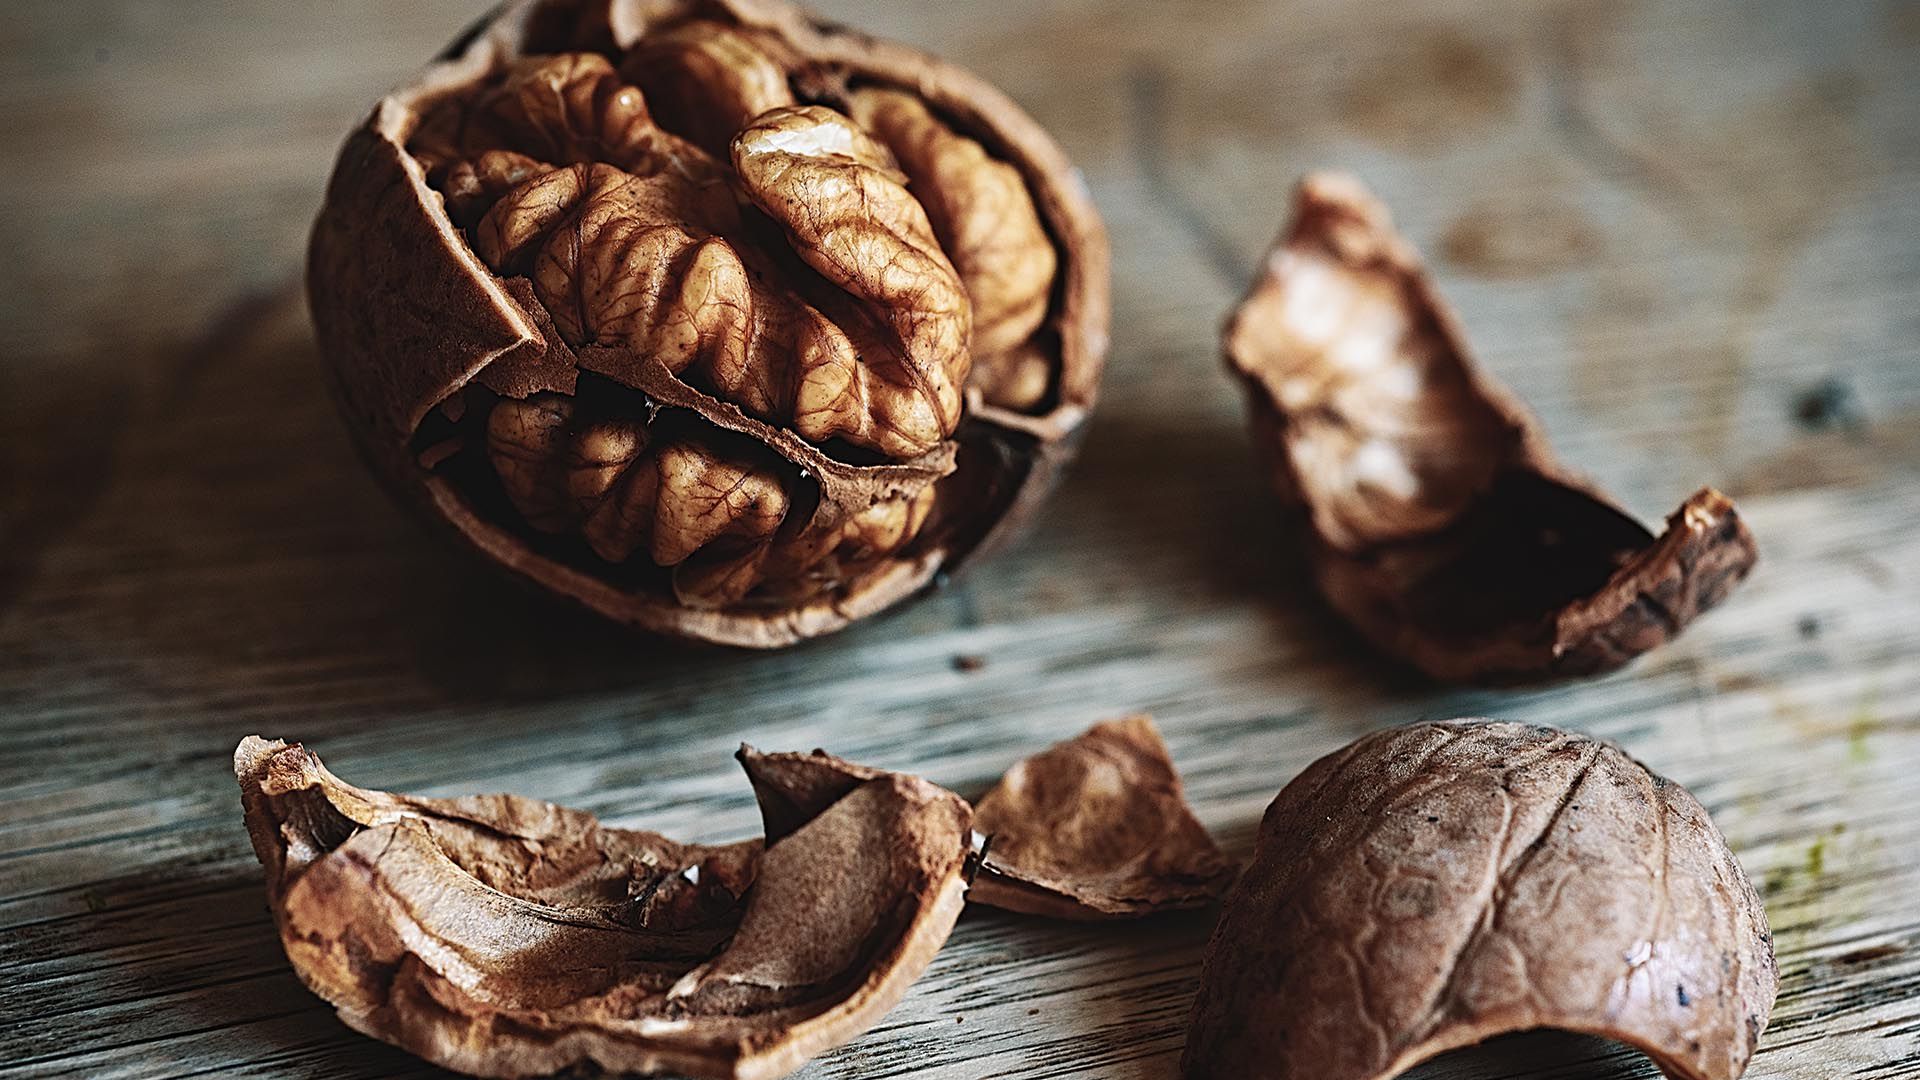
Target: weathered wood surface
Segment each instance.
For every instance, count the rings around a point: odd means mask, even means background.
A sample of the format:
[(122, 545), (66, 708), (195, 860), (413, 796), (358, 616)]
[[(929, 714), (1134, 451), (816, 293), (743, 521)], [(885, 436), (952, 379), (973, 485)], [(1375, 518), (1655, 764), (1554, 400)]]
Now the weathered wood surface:
[[(1205, 820), (1240, 854), (1271, 794), (1310, 760), (1370, 728), (1421, 717), (1482, 714), (1567, 725), (1612, 738), (1700, 794), (1764, 890), (1779, 942), (1784, 991), (1752, 1076), (1920, 1076), (1920, 151), (1920, 8), (1908, 0), (1729, 4), (1080, 0), (974, 5), (837, 0), (834, 16), (949, 53), (1001, 82), (1058, 133), (1084, 168), (1115, 235), (1117, 316), (1110, 388), (1081, 464), (1032, 537), (940, 596), (822, 643), (768, 657), (664, 648), (527, 599), (436, 553), (363, 477), (323, 396), (295, 285), (306, 226), (337, 140), (376, 93), (480, 11), (476, 0), (306, 4), (13, 3), (0, 33), (0, 251), (0, 1075), (373, 1077), (429, 1074), (406, 1056), (348, 1032), (294, 980), (276, 942), (227, 769), (233, 743), (249, 732), (306, 740), (353, 782), (432, 794), (513, 789), (700, 841), (752, 830), (751, 799), (728, 754), (741, 738), (771, 749), (815, 747), (977, 790), (1014, 759), (1097, 720), (1144, 708), (1158, 716)], [(1675, 646), (1611, 679), (1526, 694), (1437, 691), (1375, 660), (1321, 610), (1285, 558), (1214, 349), (1215, 328), (1278, 223), (1292, 177), (1324, 164), (1354, 167), (1378, 187), (1431, 257), (1491, 367), (1535, 405), (1561, 449), (1651, 519), (1705, 481), (1739, 496), (1764, 549), (1756, 577)], [(1209, 920), (1204, 914), (1096, 929), (973, 912), (901, 1009), (805, 1076), (1170, 1076)], [(1422, 1075), (1645, 1076), (1646, 1062), (1589, 1041), (1527, 1036)]]

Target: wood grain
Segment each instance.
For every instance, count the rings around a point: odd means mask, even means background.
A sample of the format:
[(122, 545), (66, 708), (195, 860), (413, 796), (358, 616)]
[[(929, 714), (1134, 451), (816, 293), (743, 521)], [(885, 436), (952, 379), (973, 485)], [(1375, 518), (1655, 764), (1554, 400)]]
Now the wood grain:
[[(439, 794), (511, 789), (696, 841), (751, 832), (753, 804), (728, 755), (742, 738), (771, 750), (815, 747), (977, 792), (1011, 762), (1094, 721), (1142, 709), (1156, 714), (1204, 821), (1239, 855), (1273, 792), (1316, 756), (1382, 724), (1472, 713), (1561, 724), (1613, 739), (1699, 794), (1765, 892), (1784, 970), (1783, 994), (1750, 1076), (1920, 1076), (1920, 347), (1920, 24), (1910, 3), (1427, 2), (1055, 0), (1018, 5), (823, 3), (832, 16), (941, 51), (999, 81), (1059, 135), (1085, 172), (1115, 236), (1117, 313), (1111, 381), (1083, 459), (1032, 537), (939, 595), (833, 639), (769, 657), (663, 647), (526, 598), (439, 553), (364, 478), (324, 397), (296, 283), (305, 231), (337, 140), (375, 95), (481, 11), (473, 0), (308, 5), (33, 1), (12, 5), (0, 33), (0, 102), (11, 122), (0, 175), (0, 742), (0, 1076), (426, 1076), (431, 1070), (347, 1030), (296, 982), (276, 942), (226, 762), (244, 733), (307, 740), (354, 783)], [(1612, 678), (1550, 690), (1506, 693), (1438, 690), (1380, 662), (1324, 612), (1284, 550), (1215, 352), (1215, 329), (1279, 223), (1292, 177), (1320, 165), (1356, 169), (1398, 210), (1494, 371), (1538, 409), (1559, 450), (1652, 520), (1704, 481), (1738, 496), (1764, 552), (1754, 579), (1675, 645)], [(1086, 928), (973, 911), (908, 1000), (868, 1036), (806, 1069), (807, 1077), (1170, 1077), (1210, 916)], [(1421, 1069), (1423, 1077), (1653, 1076), (1647, 1062), (1590, 1040), (1530, 1034)]]

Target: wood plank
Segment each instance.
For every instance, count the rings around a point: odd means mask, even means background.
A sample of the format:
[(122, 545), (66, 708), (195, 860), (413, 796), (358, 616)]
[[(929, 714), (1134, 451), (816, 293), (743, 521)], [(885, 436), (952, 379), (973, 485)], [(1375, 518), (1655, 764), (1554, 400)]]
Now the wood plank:
[[(18, 3), (0, 34), (0, 102), (23, 122), (1, 157), (0, 270), (0, 503), (0, 1076), (437, 1076), (339, 1024), (285, 967), (239, 818), (227, 757), (247, 732), (307, 740), (353, 782), (434, 794), (513, 789), (697, 841), (751, 833), (753, 804), (728, 755), (741, 738), (772, 750), (817, 746), (975, 792), (1018, 757), (1097, 720), (1143, 709), (1157, 714), (1203, 819), (1240, 855), (1273, 792), (1311, 760), (1368, 730), (1421, 717), (1488, 715), (1560, 724), (1613, 739), (1701, 796), (1766, 894), (1785, 975), (1781, 1000), (1750, 1076), (1920, 1076), (1920, 349), (1920, 25), (1909, 4), (1760, 0), (1740, 6), (1441, 0), (1415, 5), (1055, 0), (1012, 6), (823, 3), (834, 17), (942, 50), (1004, 84), (1063, 138), (1106, 212), (1116, 245), (1116, 347), (1106, 396), (1083, 458), (1032, 537), (939, 595), (828, 641), (765, 657), (641, 641), (509, 590), (436, 552), (365, 480), (322, 393), (296, 282), (305, 229), (337, 140), (374, 95), (481, 10), (468, 0), (300, 5)], [(1764, 550), (1760, 570), (1734, 599), (1662, 653), (1607, 679), (1528, 693), (1437, 690), (1383, 664), (1327, 615), (1290, 561), (1214, 354), (1215, 328), (1279, 221), (1291, 178), (1322, 164), (1361, 170), (1428, 253), (1490, 366), (1535, 405), (1563, 453), (1653, 519), (1708, 480), (1738, 495)], [(1204, 913), (1099, 929), (972, 911), (907, 1001), (864, 1038), (805, 1069), (805, 1077), (1163, 1077), (1173, 1072), (1209, 921)], [(1594, 1041), (1529, 1035), (1423, 1068), (1420, 1077), (1654, 1076), (1645, 1061)]]

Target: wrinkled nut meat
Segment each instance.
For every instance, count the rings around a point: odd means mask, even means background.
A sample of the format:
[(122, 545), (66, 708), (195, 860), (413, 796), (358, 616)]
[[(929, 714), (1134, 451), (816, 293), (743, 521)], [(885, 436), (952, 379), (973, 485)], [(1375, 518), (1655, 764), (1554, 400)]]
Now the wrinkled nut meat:
[(1756, 561), (1754, 542), (1727, 497), (1704, 488), (1677, 509), (1658, 538), (1600, 494), (1575, 479), (1555, 461), (1536, 422), (1519, 402), (1476, 369), (1453, 314), (1434, 291), (1414, 250), (1394, 232), (1385, 208), (1349, 176), (1315, 175), (1301, 183), (1293, 222), (1225, 331), (1226, 360), (1247, 388), (1256, 437), (1282, 499), (1299, 510), (1313, 572), (1330, 603), (1382, 649), (1445, 681), (1513, 682), (1606, 672), (1663, 643), (1728, 594)]
[(1689, 793), (1609, 746), (1573, 733), (1513, 723), (1423, 723), (1372, 734), (1315, 763), (1281, 791), (1262, 819), (1253, 863), (1230, 894), (1209, 946), (1182, 1068), (1191, 1080), (1383, 1080), (1435, 1055), (1499, 1034), (1533, 1028), (1563, 1029), (1617, 1040), (1642, 1050), (1669, 1076), (1686, 1080), (1731, 1080), (1743, 1073), (1774, 1002), (1778, 978), (1767, 922), (1755, 891), (1704, 810)]
[(1027, 913), (1073, 919), (1117, 918), (1204, 905), (1225, 892), (1235, 869), (1190, 810), (1166, 748), (1151, 720), (1141, 716), (1099, 725), (1016, 765), (975, 806), (974, 828), (990, 838), (970, 892), (970, 900)]
[(389, 488), (497, 565), (605, 615), (658, 632), (766, 648), (825, 633), (895, 603), (990, 545), (1033, 509), (1070, 451), (1094, 395), (1106, 347), (1107, 271), (1104, 232), (1080, 181), (1049, 137), (1004, 96), (965, 72), (911, 50), (822, 24), (777, 0), (520, 0), (383, 102), (343, 148), (312, 238), (308, 278), (312, 313), (337, 397), (365, 455)]
[(828, 797), (814, 797), (834, 759), (773, 755), (785, 769), (755, 769), (756, 755), (742, 752), (761, 799), (804, 808), (767, 841), (712, 847), (679, 844), (650, 833), (605, 828), (586, 813), (513, 796), (422, 799), (363, 790), (340, 782), (301, 746), (248, 738), (234, 757), (249, 828), (288, 956), (301, 979), (355, 1028), (444, 1066), (483, 1077), (531, 1077), (562, 1073), (679, 1073), (702, 1077), (775, 1077), (860, 1034), (898, 1001), (948, 936), (963, 903), (971, 813), (964, 800), (917, 778), (872, 771)]

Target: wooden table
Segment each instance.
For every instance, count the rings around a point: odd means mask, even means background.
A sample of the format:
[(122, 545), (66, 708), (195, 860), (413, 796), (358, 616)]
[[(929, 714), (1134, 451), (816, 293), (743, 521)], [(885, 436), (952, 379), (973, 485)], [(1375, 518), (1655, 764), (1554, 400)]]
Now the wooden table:
[[(1274, 791), (1311, 760), (1367, 730), (1420, 717), (1488, 715), (1560, 724), (1614, 739), (1701, 796), (1764, 891), (1779, 945), (1783, 991), (1751, 1076), (1920, 1076), (1920, 6), (1908, 0), (1587, 3), (1077, 0), (988, 5), (836, 0), (830, 14), (949, 54), (1003, 84), (1066, 143), (1107, 215), (1117, 250), (1115, 344), (1106, 395), (1082, 461), (1032, 537), (940, 595), (829, 640), (772, 656), (665, 648), (542, 604), (442, 556), (363, 476), (324, 395), (296, 286), (306, 229), (337, 142), (373, 98), (480, 12), (481, 0), (307, 3), (40, 1), (12, 4), (0, 33), (0, 335), (0, 1075), (411, 1077), (430, 1070), (344, 1028), (286, 967), (241, 824), (228, 754), (247, 732), (307, 741), (349, 780), (407, 792), (527, 792), (693, 840), (733, 838), (757, 827), (733, 746), (815, 747), (975, 791), (1016, 758), (1100, 719), (1144, 709), (1158, 716), (1204, 820), (1239, 854)], [(1373, 657), (1312, 598), (1251, 464), (1238, 399), (1216, 363), (1215, 330), (1279, 223), (1292, 178), (1327, 164), (1354, 168), (1380, 190), (1433, 261), (1491, 368), (1534, 405), (1562, 451), (1651, 520), (1707, 481), (1738, 497), (1764, 550), (1749, 584), (1673, 646), (1610, 678), (1531, 693), (1436, 690)], [(808, 1077), (1170, 1077), (1179, 1050), (1208, 915), (1091, 929), (972, 911), (924, 978), (876, 1030), (806, 1070)], [(1647, 1076), (1645, 1061), (1590, 1041), (1528, 1036), (1422, 1075)]]

